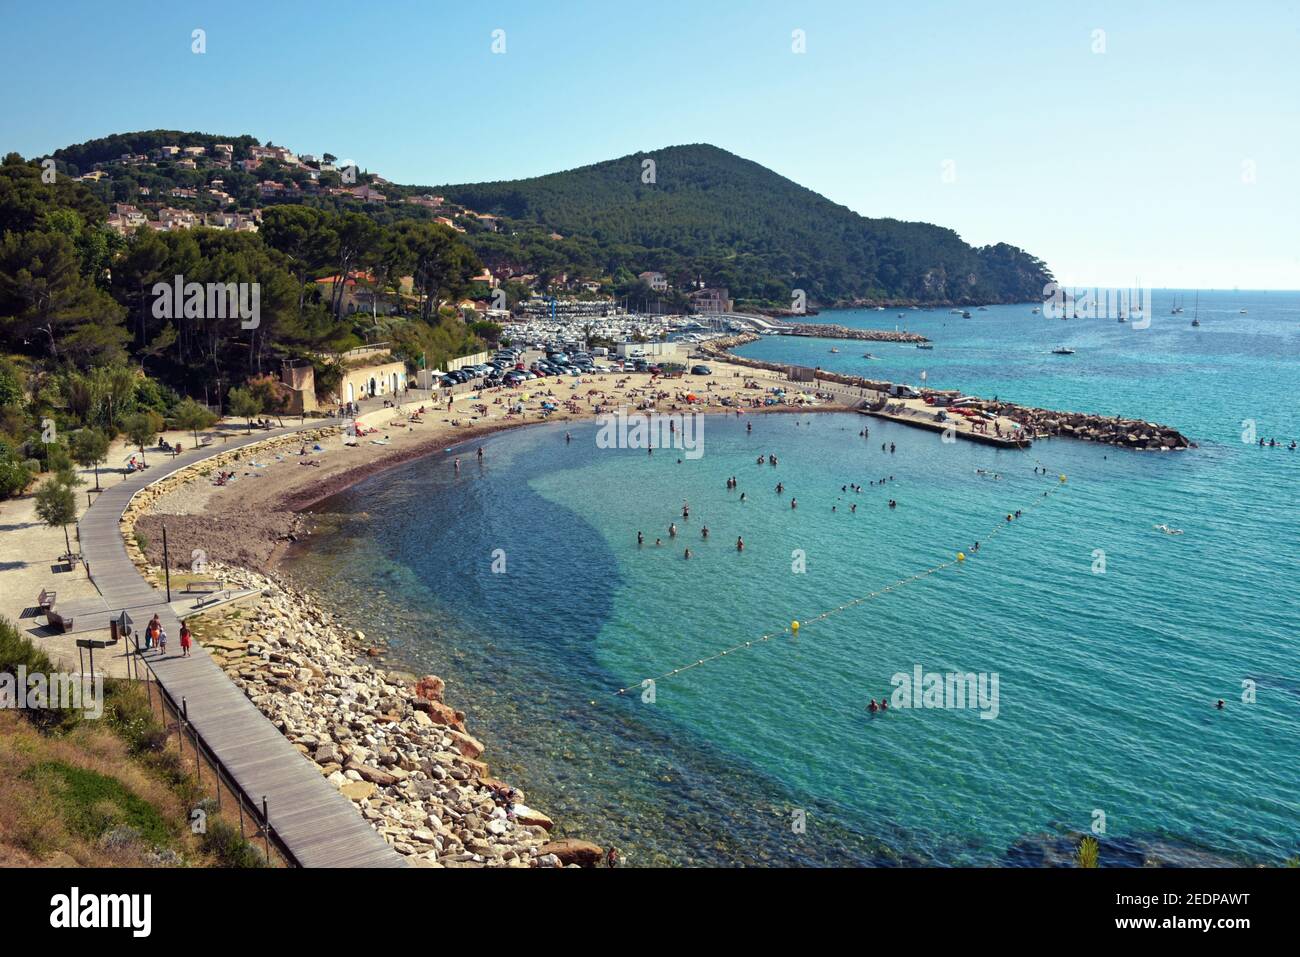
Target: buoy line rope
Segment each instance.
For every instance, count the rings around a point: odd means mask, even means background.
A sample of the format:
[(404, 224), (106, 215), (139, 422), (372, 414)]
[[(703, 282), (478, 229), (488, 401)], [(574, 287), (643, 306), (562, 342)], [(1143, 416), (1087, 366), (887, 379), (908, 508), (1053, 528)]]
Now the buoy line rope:
[[(732, 646), (659, 675), (643, 678), (633, 686), (623, 687), (614, 692), (613, 696), (623, 696), (649, 682), (655, 685), (662, 681), (726, 657), (734, 653), (785, 635), (797, 637), (801, 625), (816, 623), (953, 566), (965, 562), (965, 552), (958, 552), (955, 557), (828, 610), (803, 621), (795, 620), (779, 631), (770, 632)], [(1059, 478), (1059, 484), (1046, 491), (1024, 509), (1020, 510), (1021, 514), (1031, 511), (1049, 499), (1066, 481), (1066, 476), (1062, 474)], [(991, 540), (1003, 529), (1011, 524), (1012, 513), (1008, 513), (1007, 518), (992, 528), (984, 540)]]

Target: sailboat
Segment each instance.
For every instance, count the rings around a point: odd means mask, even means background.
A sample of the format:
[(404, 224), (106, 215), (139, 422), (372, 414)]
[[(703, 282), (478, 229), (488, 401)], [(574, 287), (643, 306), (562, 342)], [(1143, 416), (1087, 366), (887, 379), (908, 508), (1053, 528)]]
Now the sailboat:
[(1194, 317), (1191, 324), (1194, 327), (1198, 327), (1201, 325), (1198, 317), (1199, 307), (1199, 292), (1198, 290), (1196, 297), (1194, 308)]

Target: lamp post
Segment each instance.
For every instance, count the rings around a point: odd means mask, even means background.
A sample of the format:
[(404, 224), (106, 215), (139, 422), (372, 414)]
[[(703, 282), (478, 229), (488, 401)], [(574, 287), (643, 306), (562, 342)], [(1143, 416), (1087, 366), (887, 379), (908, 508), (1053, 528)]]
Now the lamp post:
[(164, 552), (164, 566), (166, 583), (167, 601), (170, 604), (172, 600), (170, 586), (170, 568), (168, 544), (166, 525), (164, 524), (162, 529)]

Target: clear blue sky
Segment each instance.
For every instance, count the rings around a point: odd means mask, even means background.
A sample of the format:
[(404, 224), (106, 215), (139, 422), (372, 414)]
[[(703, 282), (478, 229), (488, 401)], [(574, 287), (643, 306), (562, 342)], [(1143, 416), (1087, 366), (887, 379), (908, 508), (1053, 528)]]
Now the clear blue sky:
[[(0, 115), (0, 150), (31, 156), (109, 133), (161, 127), (255, 136), (305, 152), (331, 152), (396, 181), (430, 184), (521, 177), (679, 143), (708, 142), (745, 156), (866, 215), (929, 221), (954, 228), (972, 244), (1008, 241), (1039, 255), (1068, 283), (1300, 289), (1300, 17), (1295, 2), (938, 2), (654, 0), (650, 2), (243, 2), (18, 3), (6, 0), (0, 48), (10, 85)], [(193, 29), (206, 30), (207, 53), (191, 53)], [(794, 29), (806, 31), (807, 53), (790, 51)], [(490, 52), (494, 29), (505, 30), (506, 54)], [(1105, 30), (1105, 53), (1094, 53), (1094, 30)], [(944, 183), (945, 160), (957, 177)]]

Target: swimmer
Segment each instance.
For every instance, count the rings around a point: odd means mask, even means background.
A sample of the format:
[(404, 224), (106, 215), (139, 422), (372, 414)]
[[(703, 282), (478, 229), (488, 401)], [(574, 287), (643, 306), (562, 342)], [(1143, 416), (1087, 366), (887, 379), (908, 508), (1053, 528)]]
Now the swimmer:
[(677, 533), (677, 527), (675, 523), (671, 523), (668, 530), (671, 537), (675, 537)]
[(709, 535), (709, 529), (707, 525), (702, 527), (702, 538), (707, 539)]
[(881, 713), (887, 709), (887, 703), (886, 699), (882, 696), (879, 706)]
[(797, 499), (793, 498), (792, 497), (791, 504), (791, 509), (793, 510), (797, 508)]
[(484, 451), (482, 447), (477, 448), (477, 458), (481, 461), (484, 456)]
[(745, 546), (744, 545), (743, 538), (738, 536), (736, 544), (736, 550), (739, 552), (743, 552)]
[(637, 535), (637, 542), (638, 546), (643, 545), (644, 541), (644, 536), (642, 532), (638, 530)]
[(1160, 530), (1169, 535), (1179, 535), (1183, 534), (1183, 530), (1169, 527), (1171, 526), (1163, 523), (1152, 526), (1156, 529)]
[(851, 503), (851, 512), (855, 514), (856, 512), (856, 503)]
[(877, 713), (879, 709), (877, 704), (874, 698), (872, 698), (867, 708), (868, 712), (872, 714)]
[(686, 548), (684, 552), (684, 558), (688, 560), (692, 557), (691, 549)]
[(1219, 710), (1224, 710), (1225, 706), (1225, 703), (1223, 699), (1219, 699), (1217, 702), (1216, 707)]

